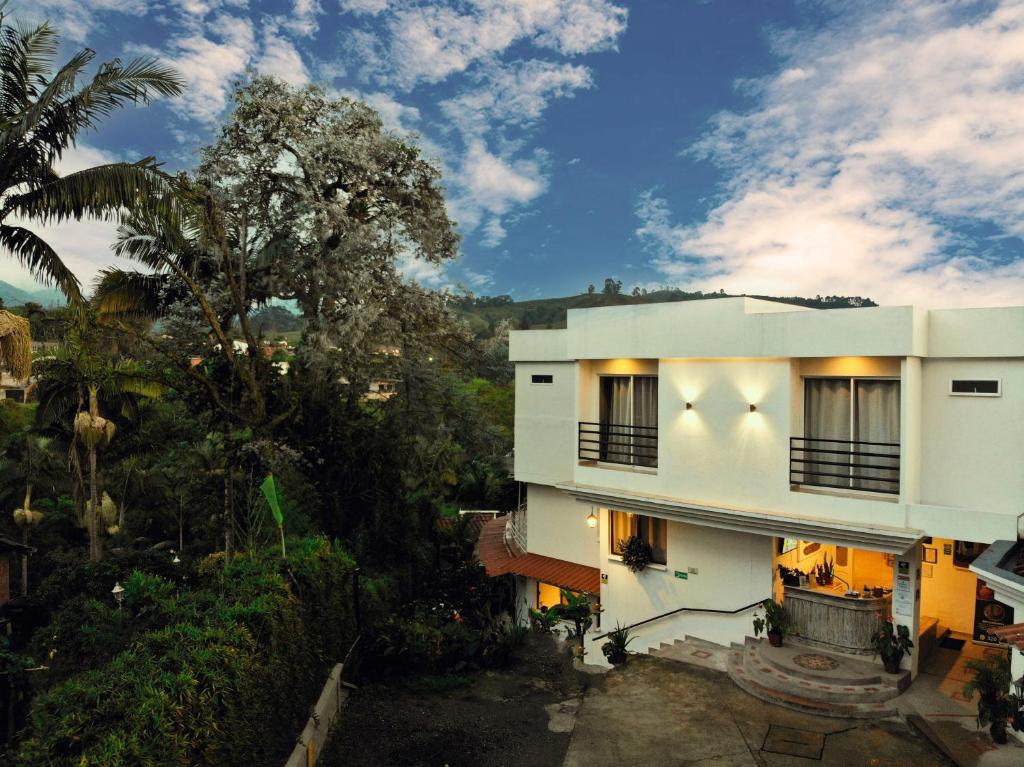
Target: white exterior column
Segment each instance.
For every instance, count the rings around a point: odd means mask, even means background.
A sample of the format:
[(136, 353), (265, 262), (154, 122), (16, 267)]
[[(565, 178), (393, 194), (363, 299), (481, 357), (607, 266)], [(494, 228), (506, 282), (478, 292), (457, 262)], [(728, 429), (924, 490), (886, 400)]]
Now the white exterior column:
[(896, 555), (893, 570), (892, 610), (894, 627), (902, 625), (906, 626), (914, 646), (909, 655), (904, 655), (900, 668), (910, 671), (913, 679), (917, 676), (919, 669), (920, 649), (919, 645), (920, 623), (920, 588), (921, 576), (920, 553), (921, 547), (916, 544), (905, 553)]

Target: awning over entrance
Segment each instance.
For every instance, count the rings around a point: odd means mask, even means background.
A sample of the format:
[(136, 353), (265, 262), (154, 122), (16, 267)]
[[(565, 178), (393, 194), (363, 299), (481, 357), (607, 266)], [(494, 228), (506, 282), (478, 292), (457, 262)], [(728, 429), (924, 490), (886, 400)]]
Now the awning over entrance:
[(925, 535), (924, 531), (907, 528), (871, 525), (860, 525), (778, 512), (698, 505), (666, 497), (624, 491), (571, 482), (556, 485), (558, 489), (579, 501), (602, 507), (648, 515), (691, 524), (760, 535), (808, 540), (899, 554), (908, 550)]
[(505, 527), (510, 517), (506, 516), (488, 520), (484, 525), (479, 538), (478, 554), (488, 576), (496, 576), (510, 573), (527, 577), (573, 591), (595, 594), (600, 593), (600, 573), (598, 569), (541, 555), (514, 551), (505, 542)]

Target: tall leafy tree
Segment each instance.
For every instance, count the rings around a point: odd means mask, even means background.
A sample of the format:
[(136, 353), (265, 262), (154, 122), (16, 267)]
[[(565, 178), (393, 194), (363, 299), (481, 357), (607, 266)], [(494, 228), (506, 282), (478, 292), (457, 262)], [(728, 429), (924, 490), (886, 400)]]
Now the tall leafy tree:
[(31, 28), (9, 20), (5, 2), (0, 3), (0, 246), (38, 277), (57, 284), (73, 303), (81, 299), (79, 282), (54, 250), (40, 235), (10, 221), (20, 219), (42, 224), (93, 217), (109, 218), (136, 204), (140, 196), (164, 188), (164, 182), (152, 157), (133, 163), (109, 163), (61, 176), (54, 166), (84, 131), (96, 128), (100, 120), (128, 103), (148, 103), (156, 96), (178, 96), (182, 91), (182, 79), (170, 68), (146, 57), (123, 62), (117, 59), (100, 65), (90, 79), (84, 78), (96, 55), (91, 49), (81, 50), (60, 67), (53, 66), (60, 38), (47, 22)]

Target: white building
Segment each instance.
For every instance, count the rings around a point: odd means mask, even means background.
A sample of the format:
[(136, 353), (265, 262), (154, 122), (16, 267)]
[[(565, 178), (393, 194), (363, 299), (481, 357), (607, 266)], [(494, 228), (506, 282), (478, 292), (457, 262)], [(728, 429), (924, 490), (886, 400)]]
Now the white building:
[[(846, 592), (880, 588), (882, 603), (922, 646), (902, 662), (912, 675), (929, 646), (945, 635), (983, 642), (992, 628), (1015, 620), (969, 565), (993, 540), (1017, 540), (1024, 527), (1024, 307), (929, 311), (909, 306), (818, 311), (742, 297), (568, 311), (567, 329), (512, 332), (509, 355), (516, 367), (515, 478), (526, 484), (527, 505), (509, 524), (507, 541), (525, 540), (525, 551), (502, 564), (501, 572), (517, 573), (529, 606), (552, 604), (564, 583), (543, 583), (541, 564), (578, 584), (585, 579), (603, 609), (600, 631), (636, 623), (634, 651), (690, 635), (727, 645), (751, 635), (752, 605), (768, 597), (798, 599), (779, 582), (779, 565), (808, 572), (828, 561), (836, 565), (831, 595), (841, 610)], [(626, 568), (617, 552), (621, 541), (635, 535), (650, 546), (654, 562), (640, 573)], [(829, 650), (845, 645), (818, 625), (812, 608), (799, 632)], [(588, 662), (603, 661), (597, 643), (588, 647)], [(846, 649), (870, 657), (860, 637)]]

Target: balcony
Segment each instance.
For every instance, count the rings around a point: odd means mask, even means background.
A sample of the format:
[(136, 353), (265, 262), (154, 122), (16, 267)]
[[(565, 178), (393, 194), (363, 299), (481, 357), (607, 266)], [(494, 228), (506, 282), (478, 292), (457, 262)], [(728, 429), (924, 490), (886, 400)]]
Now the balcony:
[(589, 422), (580, 422), (578, 426), (578, 460), (653, 468), (657, 467), (658, 427)]
[(797, 437), (790, 437), (790, 485), (861, 491), (898, 495), (900, 490), (900, 444), (891, 442), (873, 442)]

